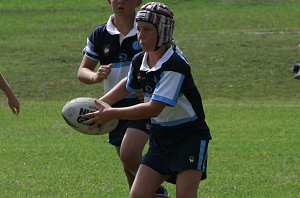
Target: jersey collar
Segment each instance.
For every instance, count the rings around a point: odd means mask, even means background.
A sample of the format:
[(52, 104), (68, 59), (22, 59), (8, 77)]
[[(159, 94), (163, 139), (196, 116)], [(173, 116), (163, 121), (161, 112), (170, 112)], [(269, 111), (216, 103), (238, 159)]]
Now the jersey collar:
[[(112, 35), (122, 35), (116, 27), (114, 25), (112, 21), (112, 20), (114, 16), (115, 15), (111, 15), (108, 20), (107, 23), (106, 28), (108, 32)], [(137, 26), (136, 22), (134, 22), (134, 26), (132, 30), (131, 28), (131, 30), (127, 35), (123, 35), (125, 38), (128, 37), (134, 36), (137, 35)]]
[(148, 57), (148, 53), (145, 53), (144, 55), (140, 69), (141, 71), (152, 72), (150, 71), (155, 71), (159, 70), (162, 66), (162, 64), (166, 62), (171, 57), (174, 52), (172, 45), (158, 61), (155, 65), (154, 67), (150, 68), (147, 62)]

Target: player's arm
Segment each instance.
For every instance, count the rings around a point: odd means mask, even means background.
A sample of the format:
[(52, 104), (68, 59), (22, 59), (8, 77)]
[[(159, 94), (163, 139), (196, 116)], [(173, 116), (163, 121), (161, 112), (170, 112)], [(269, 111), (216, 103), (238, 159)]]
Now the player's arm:
[(99, 83), (106, 79), (109, 74), (111, 70), (112, 65), (111, 64), (107, 65), (101, 65), (97, 71), (95, 71), (95, 69), (97, 65), (98, 62), (91, 59), (85, 55), (84, 55), (80, 66), (77, 75), (78, 79), (82, 82), (89, 84)]
[(8, 85), (8, 84), (0, 72), (0, 87), (2, 90), (6, 95), (10, 93), (11, 91), (9, 90), (11, 90), (9, 86)]
[(121, 119), (136, 120), (149, 118), (153, 117), (157, 117), (159, 115), (166, 105), (166, 104), (155, 100), (151, 100), (148, 102), (142, 103), (132, 106), (125, 107), (121, 108), (114, 108), (104, 109), (103, 114), (104, 112), (104, 116), (111, 117), (111, 119)]
[(20, 104), (18, 99), (13, 91), (5, 79), (0, 72), (0, 86), (3, 91), (6, 95), (8, 100), (8, 103), (11, 109), (14, 114), (18, 114), (20, 110)]
[(118, 119), (135, 120), (144, 119), (153, 117), (157, 117), (167, 104), (158, 101), (152, 100), (148, 102), (142, 103), (135, 105), (127, 107), (117, 108), (106, 108), (99, 103), (95, 102), (99, 109), (99, 110), (94, 112), (83, 115), (82, 117), (88, 118), (89, 119), (83, 123), (89, 124), (94, 123), (95, 123), (91, 128), (95, 127), (113, 119)]
[(110, 105), (111, 105), (117, 102), (125, 97), (131, 93), (127, 91), (126, 86), (126, 82), (127, 82), (126, 78), (124, 78), (114, 87), (107, 93), (98, 100), (100, 100), (105, 102)]

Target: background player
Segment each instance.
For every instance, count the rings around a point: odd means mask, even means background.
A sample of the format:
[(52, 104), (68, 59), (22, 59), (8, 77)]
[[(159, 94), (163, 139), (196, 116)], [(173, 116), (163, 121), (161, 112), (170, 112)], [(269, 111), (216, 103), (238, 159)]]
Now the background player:
[[(135, 8), (141, 4), (141, 0), (108, 0), (112, 8), (113, 13), (105, 24), (100, 25), (94, 29), (87, 39), (87, 45), (83, 51), (84, 55), (78, 71), (78, 77), (80, 81), (89, 84), (104, 82), (104, 93), (110, 91), (119, 81), (127, 76), (132, 58), (142, 50), (137, 39), (137, 32), (135, 20)], [(136, 173), (141, 162), (143, 149), (149, 138), (148, 119), (137, 121), (129, 121), (125, 118), (120, 120), (116, 129), (109, 133), (109, 140), (110, 144), (114, 145), (118, 155), (122, 161), (127, 179), (129, 187), (131, 187)], [(121, 107), (133, 105), (141, 102), (138, 98), (139, 94), (132, 94), (111, 105), (115, 107)], [(167, 194), (166, 190), (161, 186), (157, 193), (160, 194)], [(96, 68), (99, 61), (100, 65), (96, 71)], [(139, 98), (143, 100), (143, 95)]]

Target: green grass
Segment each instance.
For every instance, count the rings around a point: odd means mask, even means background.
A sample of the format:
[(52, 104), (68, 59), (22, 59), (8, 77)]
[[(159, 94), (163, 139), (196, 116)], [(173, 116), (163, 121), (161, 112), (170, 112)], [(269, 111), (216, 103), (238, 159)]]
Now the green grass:
[[(5, 126), (9, 126), (3, 132), (1, 129), (1, 162), (0, 185), (2, 186), (0, 191), (1, 197), (99, 197), (111, 194), (116, 195), (113, 197), (122, 197), (127, 191), (125, 178), (122, 172), (121, 165), (114, 152), (114, 148), (107, 143), (107, 136), (89, 136), (75, 132), (66, 125), (61, 117), (61, 110), (62, 101), (58, 102), (46, 101), (48, 102), (24, 101), (22, 112), (17, 118), (10, 114), (0, 121)], [(8, 113), (1, 109), (1, 114)]]
[[(6, 127), (0, 132), (1, 144), (0, 183), (1, 187), (0, 194), (6, 197), (125, 197), (128, 192), (125, 178), (122, 172), (121, 165), (114, 152), (114, 148), (107, 143), (107, 136), (89, 136), (75, 132), (65, 124), (60, 114), (60, 110), (65, 101), (47, 101), (43, 102), (31, 101), (24, 101), (22, 112), (18, 117), (14, 117), (3, 104), (1, 108), (0, 115), (7, 115), (1, 117), (1, 125)], [(208, 179), (201, 184), (199, 195), (207, 197), (297, 197), (299, 188), (299, 133), (294, 120), (299, 116), (299, 107), (297, 103), (276, 102), (272, 101), (267, 103), (256, 101), (213, 100), (205, 102), (207, 117), (214, 138), (211, 142), (209, 152)], [(174, 198), (174, 185), (165, 184)]]
[(296, 120), (299, 115), (299, 105), (293, 104), (288, 105), (284, 102), (274, 102), (262, 103), (258, 101), (228, 101), (218, 101), (208, 102), (206, 106), (208, 117), (208, 122), (212, 124), (212, 131), (214, 135), (214, 139), (211, 143), (209, 167), (212, 173), (210, 182), (204, 182), (205, 196), (212, 197), (295, 197), (299, 196), (299, 149), (299, 132), (295, 124)]
[[(200, 0), (189, 0), (184, 2), (177, 0), (163, 1), (172, 8), (175, 14), (175, 39), (191, 63), (195, 81), (201, 92), (208, 121), (213, 137), (209, 150), (208, 179), (202, 183), (199, 192), (199, 197), (299, 197), (300, 150), (299, 123), (299, 102), (300, 96), (298, 80), (293, 79), (294, 74), (289, 71), (295, 61), (300, 60), (299, 38), (300, 2), (296, 0)], [(106, 1), (87, 0), (65, 1), (6, 0), (0, 2), (0, 69), (21, 100), (21, 114), (16, 117), (11, 114), (3, 94), (0, 94), (0, 157), (0, 197), (104, 197), (121, 198), (128, 197), (128, 190), (125, 177), (113, 147), (107, 143), (107, 136), (89, 136), (75, 132), (65, 124), (60, 114), (62, 106), (70, 99), (81, 96), (100, 97), (103, 92), (102, 85), (86, 85), (79, 82), (75, 76), (81, 60), (81, 51), (91, 30), (98, 24), (106, 21), (111, 11)], [(174, 185), (165, 183), (171, 195), (175, 197)]]

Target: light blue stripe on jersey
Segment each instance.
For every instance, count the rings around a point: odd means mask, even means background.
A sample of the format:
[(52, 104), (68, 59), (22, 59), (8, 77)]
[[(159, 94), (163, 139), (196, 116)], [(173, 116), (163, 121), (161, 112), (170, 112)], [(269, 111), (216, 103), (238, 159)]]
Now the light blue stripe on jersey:
[(127, 62), (123, 62), (113, 63), (112, 66), (113, 68), (117, 68), (128, 67), (130, 66), (131, 61), (125, 61)]
[[(173, 126), (197, 120), (198, 118), (189, 102), (184, 96), (185, 95), (181, 95), (181, 96), (178, 100), (175, 106), (168, 106), (168, 104), (171, 104), (171, 102), (165, 103), (167, 105), (159, 115), (157, 117), (151, 118), (151, 123), (156, 124), (163, 126)], [(148, 102), (149, 100), (153, 100), (162, 102), (171, 99), (165, 99), (167, 98), (162, 99), (152, 95), (153, 94), (146, 94), (145, 92), (144, 96), (145, 102)], [(159, 99), (154, 99), (157, 98)]]
[(160, 125), (161, 126), (174, 126), (182, 124), (188, 122), (194, 121), (198, 119), (198, 118), (195, 114), (193, 117), (189, 117), (177, 120), (165, 122), (158, 122), (153, 118), (151, 118), (151, 123)]
[(181, 90), (183, 81), (185, 77), (181, 74), (173, 71), (164, 71), (166, 72), (162, 72), (159, 82), (156, 84), (155, 89), (153, 94), (158, 100), (160, 96), (163, 99), (165, 99), (161, 102), (167, 102), (168, 105), (175, 106), (178, 98), (178, 96)]
[(198, 169), (201, 170), (205, 170), (205, 165), (202, 163), (205, 161), (206, 155), (206, 153), (204, 157), (204, 154), (206, 145), (206, 141), (205, 140), (201, 140), (200, 143), (200, 150), (198, 164)]
[(87, 52), (95, 57), (97, 57), (98, 59), (99, 55), (100, 54), (97, 54), (94, 50), (94, 46), (87, 38), (87, 45), (84, 50), (86, 51), (84, 52)]
[(94, 45), (90, 42), (88, 38), (87, 39), (87, 45), (83, 50), (83, 55), (85, 55), (91, 59), (95, 61), (98, 61), (99, 57), (99, 55), (98, 54), (94, 52)]
[(94, 46), (92, 42), (91, 43), (87, 37), (87, 47), (90, 52), (94, 52)]
[[(206, 154), (204, 160), (205, 162), (207, 159), (208, 152), (206, 150)], [(204, 163), (203, 166), (203, 170), (206, 170), (206, 163)]]
[[(165, 89), (167, 89), (167, 87), (172, 88), (173, 88), (172, 92), (174, 93), (172, 100), (177, 101), (178, 95), (181, 90), (184, 78), (186, 77), (181, 74), (176, 72), (168, 71), (166, 71), (161, 73), (160, 79), (163, 79), (164, 83), (166, 84), (164, 88)], [(159, 89), (162, 85), (161, 81), (163, 80), (160, 80), (155, 89)], [(174, 86), (175, 84), (175, 87), (172, 87), (172, 85)], [(174, 90), (175, 88), (175, 92)], [(155, 92), (154, 93), (155, 95)]]
[(176, 101), (170, 99), (165, 97), (160, 96), (153, 94), (151, 98), (153, 100), (159, 101), (167, 104), (174, 107), (176, 105)]

